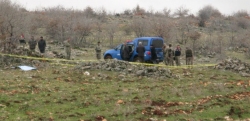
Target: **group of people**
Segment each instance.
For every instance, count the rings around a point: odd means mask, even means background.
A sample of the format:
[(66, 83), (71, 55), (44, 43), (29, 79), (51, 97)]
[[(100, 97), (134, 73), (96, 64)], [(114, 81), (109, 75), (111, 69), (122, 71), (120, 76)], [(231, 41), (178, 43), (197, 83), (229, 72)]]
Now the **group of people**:
[[(172, 44), (169, 44), (168, 47), (165, 43), (163, 47), (162, 50), (163, 48), (164, 62), (165, 64), (170, 66), (174, 66), (174, 61), (176, 65), (176, 66), (180, 66), (181, 65), (180, 61), (180, 57), (182, 53), (181, 53), (182, 51), (180, 45), (176, 45), (178, 46), (174, 49), (172, 46)], [(192, 65), (193, 63), (193, 55), (194, 57), (192, 50), (188, 47), (187, 46), (185, 51), (186, 61), (186, 65)]]
[[(46, 43), (46, 42), (43, 38), (42, 36), (41, 36), (39, 41), (37, 42), (34, 38), (34, 36), (31, 36), (30, 40), (28, 42), (29, 48), (31, 51), (35, 51), (37, 43), (38, 45), (38, 46), (40, 53), (45, 53)], [(19, 43), (20, 41), (20, 45), (22, 45), (24, 47), (26, 45), (26, 41), (23, 35), (20, 37)]]
[[(174, 66), (174, 61), (177, 67), (181, 65), (180, 60), (181, 53), (182, 51), (180, 45), (177, 45), (175, 49), (172, 46), (172, 44), (169, 44), (168, 47), (165, 43), (162, 48), (163, 49), (164, 63), (165, 65)], [(39, 49), (39, 50), (41, 54), (45, 53), (46, 43), (46, 42), (41, 35), (39, 42), (38, 40), (38, 43), (34, 38), (34, 36), (31, 36), (30, 40), (28, 42), (29, 48), (31, 51), (35, 51), (36, 47), (37, 44)], [(192, 50), (188, 47), (187, 46), (185, 51), (186, 61), (186, 65), (192, 65), (193, 63), (193, 55), (194, 57)], [(141, 61), (139, 62), (144, 62), (144, 58), (145, 48), (140, 41), (138, 47), (136, 47), (136, 51), (138, 54), (138, 59)], [(64, 41), (64, 45), (66, 54), (66, 59), (70, 59), (71, 53), (71, 49), (70, 38), (68, 38), (68, 39)], [(127, 45), (125, 41), (123, 51), (123, 57), (125, 61), (129, 61), (131, 50)], [(155, 48), (153, 44), (150, 46), (151, 54), (151, 60), (154, 64), (157, 63), (157, 56)], [(96, 47), (95, 48), (96, 53), (96, 57), (99, 61), (101, 58), (101, 52), (102, 46), (101, 48), (100, 42), (98, 42)], [(26, 43), (26, 42), (23, 35), (22, 35), (19, 41), (22, 46), (24, 47)]]

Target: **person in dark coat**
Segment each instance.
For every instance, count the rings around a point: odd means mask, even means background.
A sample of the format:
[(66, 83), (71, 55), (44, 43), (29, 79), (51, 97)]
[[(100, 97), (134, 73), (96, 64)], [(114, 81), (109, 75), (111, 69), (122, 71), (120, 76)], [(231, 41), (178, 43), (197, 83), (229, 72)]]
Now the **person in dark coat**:
[(188, 47), (186, 47), (186, 52), (185, 50), (186, 58), (186, 65), (193, 65), (193, 54), (192, 50)]
[(151, 60), (155, 65), (157, 57), (157, 56), (155, 48), (153, 44), (152, 43), (150, 49), (151, 47)]
[(175, 58), (176, 66), (180, 66), (181, 65), (180, 62), (181, 50), (180, 45), (177, 45), (176, 49), (175, 50)]
[(124, 44), (123, 55), (123, 57), (125, 61), (129, 61), (130, 57), (129, 53), (130, 54), (129, 48), (126, 42)]
[(136, 49), (137, 54), (138, 52), (138, 56), (140, 60), (140, 62), (144, 62), (144, 58), (145, 48), (142, 44), (142, 42), (139, 42), (139, 45)]
[(38, 43), (38, 47), (40, 51), (40, 53), (45, 53), (46, 42), (41, 35), (39, 42)]
[(26, 42), (24, 36), (25, 35), (21, 35), (20, 40), (19, 38), (20, 45), (24, 48), (26, 44)]
[(37, 45), (37, 41), (35, 40), (33, 36), (30, 37), (32, 38), (28, 41), (29, 47), (31, 51), (35, 51), (36, 45)]

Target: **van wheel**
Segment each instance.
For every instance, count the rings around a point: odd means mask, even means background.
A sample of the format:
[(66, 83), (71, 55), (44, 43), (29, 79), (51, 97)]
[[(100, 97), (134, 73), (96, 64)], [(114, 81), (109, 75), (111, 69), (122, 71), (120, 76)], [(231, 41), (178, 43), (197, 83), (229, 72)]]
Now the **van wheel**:
[(135, 57), (134, 60), (134, 62), (141, 62), (140, 58), (139, 57)]
[(108, 55), (104, 57), (105, 60), (112, 59), (112, 56)]

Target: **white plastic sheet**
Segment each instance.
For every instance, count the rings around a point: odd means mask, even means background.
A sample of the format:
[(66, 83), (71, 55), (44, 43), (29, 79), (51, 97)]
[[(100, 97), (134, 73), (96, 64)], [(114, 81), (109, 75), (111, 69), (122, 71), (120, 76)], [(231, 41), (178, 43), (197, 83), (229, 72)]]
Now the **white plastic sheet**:
[(35, 70), (36, 68), (29, 66), (18, 66), (20, 69), (26, 71)]

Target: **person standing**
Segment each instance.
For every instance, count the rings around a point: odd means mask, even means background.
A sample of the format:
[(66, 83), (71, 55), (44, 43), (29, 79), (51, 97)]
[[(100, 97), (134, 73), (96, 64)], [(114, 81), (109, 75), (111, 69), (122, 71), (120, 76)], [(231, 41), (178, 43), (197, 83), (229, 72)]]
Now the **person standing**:
[(97, 46), (95, 48), (96, 53), (96, 57), (99, 61), (101, 58), (101, 46), (99, 41), (98, 40)]
[(41, 54), (45, 53), (46, 43), (46, 42), (41, 35), (39, 42), (38, 43), (38, 47), (40, 51), (40, 53), (43, 53)]
[(180, 66), (181, 65), (180, 62), (181, 50), (180, 45), (177, 45), (176, 49), (175, 50), (175, 55), (174, 59), (175, 57), (176, 66)]
[(152, 43), (150, 47), (151, 53), (151, 60), (153, 63), (154, 64), (158, 63), (156, 62), (157, 56), (155, 48), (153, 44)]
[(123, 57), (125, 61), (129, 61), (130, 57), (129, 55), (130, 53), (129, 48), (127, 44), (127, 42), (125, 42), (124, 45), (123, 53)]
[(169, 46), (167, 50), (168, 50), (167, 55), (167, 61), (169, 65), (170, 66), (174, 66), (174, 59), (173, 61), (174, 57), (174, 50), (172, 48), (172, 44), (169, 44)]
[(68, 38), (64, 43), (66, 55), (66, 59), (70, 60), (71, 53), (71, 49), (70, 38)]
[(192, 50), (188, 47), (187, 47), (185, 52), (186, 58), (186, 65), (193, 65), (193, 54)]
[(35, 51), (35, 50), (37, 43), (37, 42), (34, 38), (34, 36), (31, 36), (31, 38), (28, 42), (29, 46), (29, 48), (31, 51)]
[(164, 42), (163, 48), (162, 46), (163, 52), (163, 54), (164, 60), (163, 60), (165, 65), (168, 65), (168, 60), (167, 62), (168, 54), (168, 47)]
[(144, 62), (144, 58), (145, 48), (142, 44), (142, 42), (139, 42), (139, 45), (136, 49), (137, 54), (138, 52), (138, 56), (140, 60), (140, 62)]
[(24, 36), (25, 35), (21, 35), (20, 40), (19, 38), (20, 45), (24, 48), (26, 44), (26, 42)]

